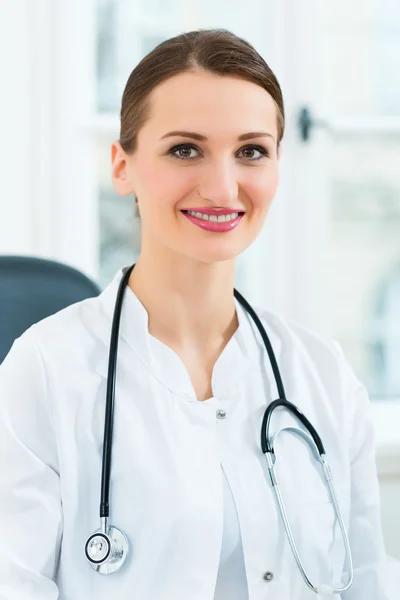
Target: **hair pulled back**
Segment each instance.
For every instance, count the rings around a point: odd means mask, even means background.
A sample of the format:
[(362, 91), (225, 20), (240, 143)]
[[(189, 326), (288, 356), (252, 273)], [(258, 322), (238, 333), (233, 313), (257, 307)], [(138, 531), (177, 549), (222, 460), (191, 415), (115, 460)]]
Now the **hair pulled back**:
[(133, 70), (129, 77), (122, 97), (120, 143), (125, 152), (132, 153), (136, 149), (137, 134), (149, 116), (149, 104), (148, 99), (151, 92), (157, 85), (171, 77), (186, 72), (202, 70), (219, 75), (235, 75), (259, 85), (265, 89), (273, 99), (277, 108), (278, 146), (283, 137), (285, 120), (283, 99), (280, 86), (272, 70), (258, 52), (247, 41), (224, 29), (203, 29), (181, 34), (162, 42), (141, 60)]

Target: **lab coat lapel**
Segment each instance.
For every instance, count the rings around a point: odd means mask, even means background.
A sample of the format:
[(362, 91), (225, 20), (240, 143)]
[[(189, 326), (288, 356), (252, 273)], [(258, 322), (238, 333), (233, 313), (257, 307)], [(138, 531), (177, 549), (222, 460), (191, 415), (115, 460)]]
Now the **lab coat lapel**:
[[(121, 359), (120, 353), (133, 352), (138, 360), (147, 367), (149, 374), (162, 382), (165, 386), (176, 394), (188, 400), (196, 401), (193, 388), (188, 373), (178, 355), (164, 344), (149, 334), (148, 329), (148, 315), (145, 309), (131, 289), (127, 287), (124, 293), (121, 312), (118, 354)], [(100, 297), (102, 310), (107, 318), (109, 330), (106, 335), (107, 355), (100, 357), (95, 371), (103, 377), (107, 377), (109, 355), (109, 342), (116, 298), (118, 287), (122, 277), (122, 270), (116, 274), (113, 280)]]
[[(148, 368), (150, 373), (162, 382), (170, 391), (186, 400), (197, 402), (193, 386), (186, 368), (179, 356), (170, 348), (148, 333), (148, 315), (144, 307), (130, 288), (126, 288), (123, 301), (121, 313), (119, 351), (124, 351), (127, 345)], [(249, 327), (244, 310), (235, 299), (239, 324), (239, 328), (231, 338), (214, 365), (212, 380), (213, 395), (218, 398), (233, 399), (239, 381), (248, 369), (252, 358), (246, 347), (249, 331)], [(107, 377), (109, 340), (111, 331), (111, 326), (118, 287), (122, 276), (122, 270), (116, 274), (113, 280), (100, 296), (102, 309), (107, 318), (109, 330), (104, 332), (104, 339), (107, 346), (107, 354), (99, 358), (96, 370), (102, 377)]]

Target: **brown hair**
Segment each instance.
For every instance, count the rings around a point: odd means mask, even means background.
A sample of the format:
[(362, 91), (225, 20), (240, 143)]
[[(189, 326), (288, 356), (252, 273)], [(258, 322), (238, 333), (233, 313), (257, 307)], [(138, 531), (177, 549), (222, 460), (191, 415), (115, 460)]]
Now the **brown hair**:
[(260, 85), (272, 96), (277, 108), (278, 146), (283, 136), (285, 120), (283, 99), (280, 86), (272, 70), (254, 48), (247, 41), (224, 29), (195, 30), (169, 39), (157, 46), (139, 62), (130, 75), (122, 97), (120, 143), (124, 151), (129, 153), (135, 150), (138, 131), (148, 118), (149, 110), (148, 95), (158, 84), (175, 75), (189, 71), (202, 70), (220, 75), (236, 75)]

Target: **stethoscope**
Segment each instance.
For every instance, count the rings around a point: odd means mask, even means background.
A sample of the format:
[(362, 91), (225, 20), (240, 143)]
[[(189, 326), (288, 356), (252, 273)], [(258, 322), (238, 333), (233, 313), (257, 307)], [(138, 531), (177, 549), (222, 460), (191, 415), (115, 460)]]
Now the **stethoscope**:
[[(320, 437), (311, 423), (295, 406), (287, 400), (276, 359), (268, 336), (256, 313), (235, 288), (234, 296), (251, 316), (260, 333), (266, 348), (273, 371), (279, 397), (266, 408), (261, 427), (261, 451), (266, 455), (271, 484), (274, 491), (287, 536), (295, 559), (304, 581), (311, 590), (322, 595), (339, 594), (349, 589), (353, 580), (353, 569), (351, 552), (348, 537), (334, 488), (331, 471), (327, 461), (324, 447)], [(320, 463), (343, 537), (349, 576), (346, 584), (336, 588), (326, 584), (314, 585), (307, 575), (299, 555), (291, 529), (275, 469), (276, 458), (274, 448), (275, 440), (282, 431), (289, 431), (299, 436), (308, 443)], [(135, 263), (124, 272), (117, 294), (112, 324), (109, 355), (102, 465), (100, 516), (100, 528), (90, 536), (85, 545), (86, 557), (93, 569), (102, 574), (110, 574), (119, 570), (122, 566), (128, 554), (129, 548), (128, 540), (124, 532), (108, 523), (109, 511), (109, 494), (116, 374), (119, 329), (123, 295)], [(271, 438), (269, 433), (272, 414), (277, 407), (286, 408), (302, 423), (308, 432), (295, 427), (284, 427)]]

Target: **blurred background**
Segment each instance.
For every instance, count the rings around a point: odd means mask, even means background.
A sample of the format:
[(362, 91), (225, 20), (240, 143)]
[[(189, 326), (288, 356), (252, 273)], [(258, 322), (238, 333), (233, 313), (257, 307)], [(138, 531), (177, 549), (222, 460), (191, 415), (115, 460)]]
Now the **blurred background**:
[(249, 4), (235, 0), (0, 0), (0, 63), (1, 71), (0, 124), (1, 138), (0, 253), (52, 258), (78, 268), (104, 287), (120, 267), (134, 262), (140, 248), (132, 198), (118, 197), (112, 190), (110, 170), (110, 145), (119, 135), (120, 99), (129, 74), (140, 59), (159, 42), (185, 30), (216, 27), (227, 28), (251, 42), (274, 70), (283, 88), (287, 117), (287, 129), (283, 144), (280, 187), (263, 233), (239, 260), (236, 286), (252, 303), (270, 308), (340, 342), (356, 373), (369, 389), (376, 429), (383, 521), (388, 551), (400, 559), (400, 4), (395, 0), (363, 0), (324, 2), (317, 0), (254, 0)]

